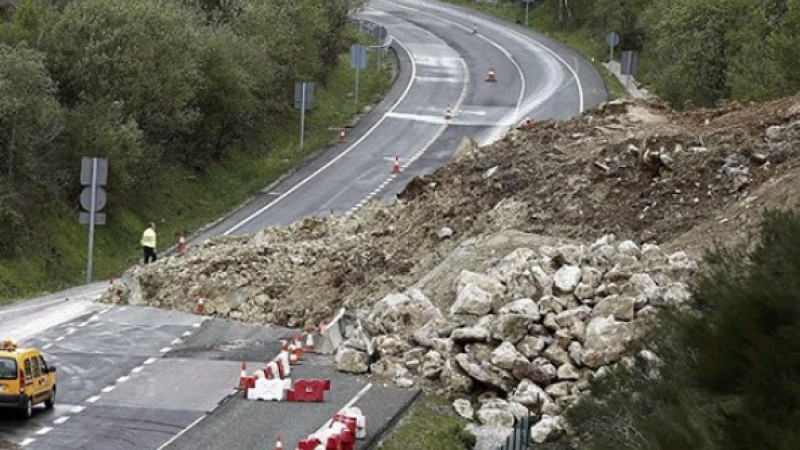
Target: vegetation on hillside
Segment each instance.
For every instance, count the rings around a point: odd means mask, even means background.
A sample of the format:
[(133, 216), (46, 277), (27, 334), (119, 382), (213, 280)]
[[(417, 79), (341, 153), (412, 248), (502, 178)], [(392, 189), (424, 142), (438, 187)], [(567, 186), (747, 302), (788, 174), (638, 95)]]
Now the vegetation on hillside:
[[(23, 0), (0, 3), (0, 230), (0, 297), (7, 298), (25, 294), (36, 288), (54, 288), (81, 281), (85, 257), (85, 227), (77, 226), (80, 156), (96, 156), (109, 158), (108, 225), (98, 230), (96, 269), (99, 275), (114, 273), (138, 259), (138, 235), (149, 220), (162, 223), (159, 248), (170, 246), (178, 229), (192, 229), (218, 216), (294, 164), (305, 155), (296, 148), (298, 114), (291, 101), (295, 81), (317, 81), (318, 107), (307, 120), (306, 154), (326, 144), (327, 127), (340, 126), (358, 109), (342, 108), (352, 84), (341, 56), (358, 37), (349, 23), (348, 12), (364, 0), (138, 0), (130, 3), (113, 0)], [(363, 103), (371, 101), (380, 84), (372, 84), (373, 66), (369, 66), (362, 81)], [(329, 98), (335, 90), (344, 97)], [(389, 75), (379, 77), (384, 86)]]
[[(800, 88), (800, 76), (795, 63), (800, 57), (800, 0), (625, 0), (537, 0), (528, 7), (528, 25), (571, 45), (588, 57), (606, 61), (610, 53), (604, 37), (611, 31), (618, 32), (622, 40), (613, 53), (616, 60), (624, 49), (639, 51), (640, 61), (637, 78), (678, 109), (687, 106), (715, 106), (726, 101), (765, 101), (795, 94)], [(484, 11), (524, 24), (525, 4), (517, 0), (500, 0), (496, 6), (469, 0), (448, 0), (455, 3), (474, 5)]]
[(759, 242), (748, 249), (744, 245), (712, 250), (706, 257), (707, 269), (694, 283), (692, 301), (688, 308), (669, 312), (649, 340), (648, 347), (655, 350), (660, 359), (640, 358), (629, 367), (622, 365), (609, 374), (593, 381), (590, 394), (569, 410), (567, 416), (584, 449), (672, 449), (747, 450), (754, 449), (787, 450), (800, 448), (800, 269), (800, 212), (768, 212), (763, 222)]

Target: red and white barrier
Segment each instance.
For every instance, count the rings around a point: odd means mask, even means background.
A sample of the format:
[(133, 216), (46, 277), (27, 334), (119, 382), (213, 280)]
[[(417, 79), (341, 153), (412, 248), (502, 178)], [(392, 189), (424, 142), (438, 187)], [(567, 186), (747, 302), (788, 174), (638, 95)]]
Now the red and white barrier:
[(365, 419), (358, 408), (352, 407), (345, 409), (334, 415), (329, 424), (298, 443), (298, 450), (354, 450), (356, 439), (361, 439), (366, 436)]
[(331, 387), (331, 381), (314, 379), (312, 380), (300, 379), (295, 382), (293, 387), (287, 392), (287, 400), (290, 402), (324, 402), (324, 391), (329, 391)]
[(263, 378), (255, 378), (254, 387), (248, 389), (246, 398), (249, 400), (284, 401), (286, 398), (286, 393), (291, 387), (291, 379), (279, 379), (275, 378), (271, 379)]

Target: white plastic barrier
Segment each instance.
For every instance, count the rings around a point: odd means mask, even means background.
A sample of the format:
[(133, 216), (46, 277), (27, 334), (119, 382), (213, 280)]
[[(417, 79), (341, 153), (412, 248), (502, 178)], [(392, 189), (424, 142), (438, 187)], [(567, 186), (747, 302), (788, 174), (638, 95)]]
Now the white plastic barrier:
[(247, 393), (247, 399), (251, 400), (284, 401), (286, 397), (286, 391), (291, 389), (292, 383), (291, 379), (277, 379), (256, 378), (254, 388), (250, 388)]
[(356, 418), (356, 439), (364, 439), (366, 436), (366, 426), (365, 417), (362, 413), (360, 409), (356, 407), (349, 407), (342, 410), (341, 413), (347, 416)]
[(275, 363), (276, 362), (281, 365), (282, 373), (284, 377), (288, 378), (291, 372), (289, 360), (289, 355), (288, 351), (282, 350), (279, 354), (275, 359)]

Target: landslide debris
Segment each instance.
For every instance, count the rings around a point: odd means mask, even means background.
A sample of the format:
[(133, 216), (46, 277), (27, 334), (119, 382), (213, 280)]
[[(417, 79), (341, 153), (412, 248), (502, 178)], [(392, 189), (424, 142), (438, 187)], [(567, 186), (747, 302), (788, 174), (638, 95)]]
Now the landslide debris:
[(430, 272), (448, 258), (460, 242), (477, 243), (460, 262), (476, 265), (505, 256), (512, 249), (501, 250), (486, 241), (495, 231), (510, 230), (536, 234), (542, 241), (593, 240), (608, 233), (642, 243), (658, 244), (670, 251), (684, 250), (694, 257), (713, 240), (727, 241), (748, 237), (757, 225), (761, 210), (768, 206), (791, 206), (800, 191), (797, 148), (800, 141), (800, 99), (796, 97), (749, 107), (733, 104), (720, 109), (679, 113), (656, 101), (613, 101), (600, 106), (570, 120), (538, 122), (521, 130), (511, 130), (502, 140), (481, 149), (469, 140), (462, 141), (451, 162), (429, 176), (413, 179), (392, 206), (373, 203), (348, 218), (305, 219), (286, 227), (270, 228), (248, 237), (214, 238), (192, 249), (184, 256), (170, 257), (149, 266), (136, 266), (124, 276), (125, 284), (106, 294), (107, 301), (141, 303), (187, 311), (193, 310), (199, 295), (206, 299), (207, 312), (234, 319), (271, 322), (292, 326), (324, 320), (340, 307), (364, 307), (427, 278), (422, 289), (438, 307), (448, 308), (456, 298), (450, 290), (454, 267), (445, 275), (431, 278)]

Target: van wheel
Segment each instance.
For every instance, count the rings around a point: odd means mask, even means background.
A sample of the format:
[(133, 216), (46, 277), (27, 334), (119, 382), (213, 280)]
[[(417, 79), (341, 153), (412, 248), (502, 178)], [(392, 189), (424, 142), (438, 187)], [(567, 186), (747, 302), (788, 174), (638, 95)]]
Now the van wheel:
[(53, 387), (50, 392), (50, 396), (49, 397), (45, 402), (45, 406), (47, 409), (51, 409), (55, 406), (56, 400), (56, 389), (57, 388)]
[(32, 417), (33, 413), (33, 403), (32, 398), (28, 398), (25, 406), (22, 411), (22, 414), (25, 419), (29, 419)]

